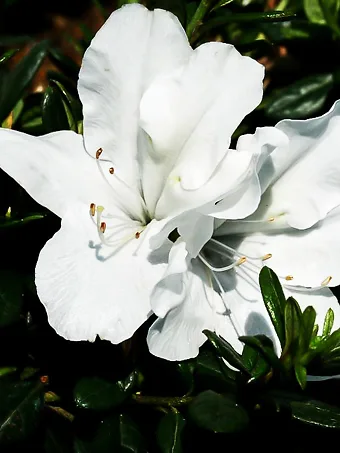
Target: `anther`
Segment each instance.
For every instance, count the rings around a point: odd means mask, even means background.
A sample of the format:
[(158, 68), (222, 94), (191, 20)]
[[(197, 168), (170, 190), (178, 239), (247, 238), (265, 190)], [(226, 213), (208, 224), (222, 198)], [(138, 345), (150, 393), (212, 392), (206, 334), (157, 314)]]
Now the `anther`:
[(325, 286), (329, 284), (332, 279), (332, 276), (328, 276), (321, 284), (321, 286)]
[(237, 261), (236, 265), (240, 265), (244, 263), (244, 261), (245, 263), (247, 259), (246, 257), (242, 257)]
[(114, 167), (110, 167), (109, 170), (109, 172), (111, 175), (114, 174)]
[(95, 216), (96, 206), (94, 203), (91, 203), (90, 206), (90, 212), (91, 216)]
[(291, 275), (287, 275), (285, 278), (285, 280), (289, 281), (293, 280), (293, 276)]
[(271, 217), (267, 220), (270, 222), (273, 222), (275, 219), (275, 217)]
[(141, 238), (140, 237), (140, 232), (136, 232), (135, 237), (137, 239)]
[(269, 253), (267, 254), (262, 257), (262, 261), (264, 261), (269, 259), (273, 256), (271, 255), (273, 254)]
[(105, 222), (101, 222), (100, 226), (100, 230), (102, 234), (103, 233), (104, 234), (106, 230), (106, 224)]
[(102, 147), (101, 149), (100, 147), (96, 152), (96, 159), (99, 159), (103, 151)]

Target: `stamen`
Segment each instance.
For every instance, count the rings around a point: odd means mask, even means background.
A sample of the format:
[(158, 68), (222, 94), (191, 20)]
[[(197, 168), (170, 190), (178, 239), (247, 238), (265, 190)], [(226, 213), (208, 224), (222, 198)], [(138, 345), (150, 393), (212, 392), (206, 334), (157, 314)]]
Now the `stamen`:
[(106, 224), (105, 222), (101, 222), (100, 226), (100, 230), (102, 234), (103, 233), (104, 234), (106, 230)]
[(140, 238), (140, 232), (136, 232), (135, 234), (135, 238), (138, 239)]
[(109, 172), (112, 176), (114, 173), (114, 167), (110, 167), (109, 170)]
[(198, 256), (201, 260), (211, 271), (216, 272), (222, 272), (230, 270), (242, 264), (246, 261), (246, 257), (243, 257), (231, 264), (227, 266), (219, 268), (217, 268), (213, 266), (200, 254)]
[(267, 254), (262, 257), (262, 261), (265, 261), (271, 258), (272, 258), (272, 254), (270, 253)]
[(275, 217), (272, 217), (268, 219), (269, 222), (273, 222), (275, 219)]
[(103, 151), (102, 147), (101, 149), (100, 147), (96, 152), (96, 159), (98, 160), (100, 157)]
[(95, 215), (96, 209), (96, 205), (93, 203), (91, 203), (90, 206), (90, 213), (93, 218)]
[(321, 286), (323, 287), (329, 284), (332, 279), (332, 276), (328, 276), (325, 280), (322, 281)]
[(291, 275), (287, 275), (285, 278), (285, 280), (289, 281), (293, 280), (294, 277)]

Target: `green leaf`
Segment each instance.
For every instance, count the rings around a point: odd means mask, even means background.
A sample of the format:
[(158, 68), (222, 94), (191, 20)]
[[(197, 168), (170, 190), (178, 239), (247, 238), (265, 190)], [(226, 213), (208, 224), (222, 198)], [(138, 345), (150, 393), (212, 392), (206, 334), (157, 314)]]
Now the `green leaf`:
[(22, 282), (21, 278), (19, 274), (13, 271), (9, 270), (1, 270), (0, 275), (0, 327), (8, 326), (20, 320), (22, 305), (23, 305)]
[(0, 445), (22, 441), (28, 437), (37, 427), (43, 406), (43, 385), (39, 382), (31, 382), (27, 381), (14, 383), (0, 381)]
[(187, 390), (185, 391), (190, 392), (193, 390), (194, 386), (194, 377), (195, 365), (194, 361), (190, 360), (189, 360), (177, 363), (176, 367), (179, 372), (181, 379), (181, 380), (185, 383)]
[(77, 131), (77, 121), (83, 120), (82, 111), (82, 106), (79, 99), (75, 99), (68, 91), (62, 83), (58, 80), (50, 79), (52, 84), (54, 84), (59, 90), (62, 95), (67, 107), (66, 110), (65, 108), (68, 118), (69, 128), (74, 131)]
[(44, 59), (47, 53), (48, 43), (47, 41), (42, 41), (34, 46), (27, 55), (25, 55), (12, 71), (7, 74), (1, 86), (0, 101), (0, 123), (2, 123), (25, 93), (26, 89), (31, 82)]
[(312, 340), (314, 328), (316, 317), (316, 311), (312, 306), (308, 306), (302, 314), (301, 321), (301, 326), (302, 330), (300, 335), (300, 339), (299, 352), (300, 355), (308, 351), (310, 345)]
[(289, 297), (286, 302), (285, 311), (285, 336), (286, 340), (284, 348), (282, 354), (284, 356), (289, 353), (294, 358), (298, 347), (298, 343), (300, 334), (300, 327), (302, 315), (301, 310), (297, 302), (293, 297)]
[(74, 448), (74, 453), (111, 453), (115, 452), (126, 453), (146, 453), (146, 451), (144, 440), (136, 425), (128, 416), (122, 414), (107, 418), (102, 420), (99, 428), (91, 440), (77, 438), (75, 439)]
[(329, 92), (333, 86), (334, 77), (332, 73), (326, 73), (322, 74), (315, 74), (302, 79), (277, 91), (266, 105), (264, 110), (267, 117), (275, 121), (288, 118), (291, 119), (301, 119), (313, 116), (316, 113), (322, 108)]
[(225, 381), (226, 379), (229, 381), (235, 381), (239, 373), (233, 370), (226, 366), (222, 359), (219, 360), (212, 352), (208, 351), (202, 351), (199, 355), (196, 360), (196, 369), (197, 373), (208, 376), (209, 380), (213, 378), (217, 379), (219, 381)]
[(270, 367), (266, 360), (262, 356), (259, 352), (252, 347), (245, 345), (243, 349), (242, 356), (242, 360), (244, 364), (255, 379), (258, 379), (266, 374), (270, 371)]
[(307, 382), (307, 372), (306, 368), (302, 365), (300, 364), (296, 364), (294, 368), (296, 378), (302, 390), (304, 390), (306, 386)]
[(17, 53), (18, 49), (11, 49), (13, 50), (9, 50), (3, 54), (0, 58), (0, 64), (4, 63), (10, 59), (11, 59), (14, 54)]
[(9, 218), (3, 217), (5, 218), (0, 219), (0, 229), (14, 227), (24, 225), (31, 222), (36, 220), (40, 220), (46, 217), (46, 215), (44, 214), (34, 214), (29, 216), (17, 219), (13, 218)]
[(322, 335), (325, 336), (331, 335), (329, 334), (331, 333), (334, 323), (334, 313), (332, 309), (330, 308), (329, 308), (326, 314), (323, 327), (323, 331)]
[(231, 399), (209, 390), (199, 394), (189, 405), (188, 412), (191, 419), (201, 428), (216, 432), (217, 433), (234, 433), (239, 432), (246, 428), (248, 424), (248, 415), (245, 410)]
[(325, 354), (325, 355), (329, 353), (334, 349), (340, 346), (340, 329), (337, 329), (329, 336), (325, 338), (322, 338), (317, 344), (315, 348), (315, 352), (317, 355), (320, 354)]
[(69, 122), (65, 106), (60, 90), (50, 85), (45, 92), (42, 105), (42, 117), (44, 128), (47, 133), (63, 130), (70, 130)]
[(213, 7), (211, 11), (217, 10), (218, 9), (229, 4), (235, 0), (219, 0), (217, 4)]
[(269, 365), (276, 369), (282, 370), (282, 365), (279, 359), (276, 355), (274, 349), (272, 341), (264, 335), (258, 335), (254, 336), (242, 336), (238, 339), (243, 342), (247, 345), (260, 353), (264, 360), (266, 360)]
[(306, 402), (300, 401), (294, 401), (290, 403), (293, 418), (307, 424), (312, 425), (316, 425), (320, 427), (340, 429), (340, 409), (336, 407), (329, 405), (319, 401), (310, 401)]
[(78, 381), (74, 389), (73, 395), (75, 403), (79, 408), (95, 410), (96, 411), (106, 411), (120, 405), (127, 397), (129, 393), (124, 390), (121, 382), (110, 382), (97, 377), (84, 377)]
[[(326, 23), (323, 11), (322, 10), (319, 0), (303, 0), (304, 10), (309, 20), (313, 23), (324, 24)], [(327, 1), (331, 1), (333, 0), (329, 0)]]
[(248, 370), (243, 363), (241, 355), (237, 353), (231, 345), (225, 340), (219, 336), (215, 333), (208, 330), (204, 330), (203, 332), (207, 337), (209, 341), (215, 349), (217, 353), (227, 361), (230, 365), (247, 374), (249, 374)]
[(77, 79), (78, 77), (80, 67), (74, 62), (74, 60), (67, 56), (64, 52), (59, 49), (53, 47), (49, 49), (49, 56), (50, 56), (52, 60), (61, 71), (72, 79)]
[(165, 415), (161, 420), (158, 426), (157, 433), (157, 438), (158, 444), (162, 453), (182, 453), (183, 449), (182, 448), (181, 438), (182, 432), (186, 423), (184, 418), (181, 413), (176, 410)]
[(260, 271), (259, 282), (263, 299), (265, 305), (279, 339), (282, 348), (284, 347), (285, 341), (284, 313), (286, 302), (282, 287), (276, 274), (268, 267), (264, 266)]

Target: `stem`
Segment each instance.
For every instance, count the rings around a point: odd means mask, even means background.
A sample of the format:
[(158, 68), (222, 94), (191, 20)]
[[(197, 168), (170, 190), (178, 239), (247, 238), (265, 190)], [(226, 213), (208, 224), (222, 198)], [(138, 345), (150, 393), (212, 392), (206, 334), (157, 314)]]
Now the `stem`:
[(202, 23), (203, 18), (204, 18), (207, 13), (211, 8), (215, 0), (201, 0), (201, 1), (192, 19), (188, 25), (187, 24), (186, 32), (189, 39), (190, 40), (193, 34), (196, 30)]
[(177, 406), (189, 404), (193, 400), (193, 396), (173, 397), (166, 397), (148, 396), (144, 396), (137, 394), (132, 395), (132, 397), (135, 402), (139, 404), (154, 405), (162, 407), (163, 406)]

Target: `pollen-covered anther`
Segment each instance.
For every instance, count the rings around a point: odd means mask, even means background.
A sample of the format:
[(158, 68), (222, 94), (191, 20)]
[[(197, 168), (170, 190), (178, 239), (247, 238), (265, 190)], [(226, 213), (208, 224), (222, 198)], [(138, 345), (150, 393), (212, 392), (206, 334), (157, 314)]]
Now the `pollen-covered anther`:
[(294, 277), (291, 275), (287, 275), (285, 278), (285, 280), (289, 281), (293, 280)]
[(325, 280), (322, 281), (321, 286), (325, 286), (329, 284), (332, 279), (332, 276), (328, 276)]
[(100, 230), (102, 234), (103, 233), (104, 234), (106, 230), (106, 224), (105, 222), (101, 222), (100, 226)]
[(96, 159), (99, 159), (103, 151), (102, 147), (101, 149), (100, 147), (96, 152)]
[(93, 203), (91, 203), (90, 206), (90, 212), (91, 216), (95, 216), (96, 209), (96, 205)]
[(112, 176), (114, 173), (114, 167), (110, 167), (109, 170), (109, 172)]
[(137, 231), (135, 234), (135, 238), (138, 239), (140, 238), (140, 235), (141, 233)]
[(273, 222), (275, 219), (275, 217), (270, 217), (268, 220), (268, 222)]
[(267, 254), (262, 257), (262, 261), (268, 260), (268, 259), (272, 258), (272, 254), (270, 253)]
[(246, 262), (247, 260), (247, 258), (246, 257), (242, 257), (237, 261), (236, 265), (240, 265)]

